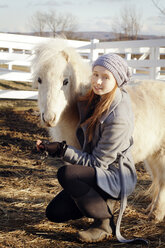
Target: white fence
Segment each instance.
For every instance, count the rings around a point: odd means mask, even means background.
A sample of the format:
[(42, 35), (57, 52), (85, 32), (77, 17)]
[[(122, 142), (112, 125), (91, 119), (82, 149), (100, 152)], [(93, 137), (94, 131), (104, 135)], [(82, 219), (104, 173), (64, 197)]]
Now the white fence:
[[(165, 80), (165, 39), (160, 39), (156, 40), (147, 40), (129, 41), (107, 42), (100, 42), (97, 40), (92, 40), (91, 42), (87, 42), (70, 40), (66, 40), (68, 46), (75, 47), (80, 54), (88, 61), (91, 62), (95, 60), (99, 55), (110, 52), (113, 53), (117, 53), (123, 56), (128, 62), (129, 66), (133, 68), (133, 77), (135, 78), (154, 79)], [(50, 38), (44, 38), (31, 36), (19, 35), (0, 33), (0, 79), (14, 81), (31, 81), (31, 61), (33, 57), (34, 53), (34, 47), (39, 43), (43, 42), (47, 42)], [(9, 99), (8, 91), (0, 91), (0, 98), (6, 98), (8, 95)]]
[(165, 39), (159, 39), (155, 40), (145, 40), (127, 41), (107, 42), (93, 43), (92, 50), (90, 45), (86, 46), (86, 48), (91, 49), (92, 59), (93, 60), (94, 60), (98, 57), (100, 53), (109, 53), (107, 52), (116, 53), (122, 55), (126, 59), (128, 64), (133, 70), (133, 74), (134, 78), (143, 78), (150, 79), (165, 80)]
[[(40, 43), (46, 42), (51, 39), (49, 38), (37, 37), (33, 36), (17, 35), (0, 33), (0, 79), (6, 80), (17, 81), (22, 81), (26, 82), (31, 81), (31, 60), (33, 59), (34, 49), (36, 45)], [(77, 41), (75, 41), (67, 40), (68, 46), (72, 46), (76, 48), (85, 45), (89, 44), (89, 42)]]

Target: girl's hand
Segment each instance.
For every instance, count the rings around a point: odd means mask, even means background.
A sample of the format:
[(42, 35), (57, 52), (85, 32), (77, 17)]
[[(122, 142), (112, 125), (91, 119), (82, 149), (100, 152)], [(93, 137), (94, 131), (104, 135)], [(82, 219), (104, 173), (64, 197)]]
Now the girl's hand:
[(44, 143), (40, 140), (37, 140), (36, 145), (37, 151), (41, 151), (39, 152), (45, 151), (45, 147)]
[(67, 148), (67, 145), (65, 141), (61, 142), (44, 142), (40, 140), (37, 140), (36, 145), (37, 151), (42, 152), (47, 151), (50, 156), (55, 157), (63, 157), (65, 152)]

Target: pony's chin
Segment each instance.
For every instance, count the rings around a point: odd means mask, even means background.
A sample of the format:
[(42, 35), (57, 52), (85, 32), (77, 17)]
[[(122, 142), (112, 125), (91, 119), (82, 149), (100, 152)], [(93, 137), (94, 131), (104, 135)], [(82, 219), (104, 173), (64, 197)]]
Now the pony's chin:
[(56, 125), (57, 124), (51, 123), (52, 124), (47, 123), (46, 126), (49, 127), (55, 127)]
[(55, 127), (56, 126), (58, 122), (56, 121), (52, 121), (54, 122), (46, 123), (45, 123), (47, 127)]

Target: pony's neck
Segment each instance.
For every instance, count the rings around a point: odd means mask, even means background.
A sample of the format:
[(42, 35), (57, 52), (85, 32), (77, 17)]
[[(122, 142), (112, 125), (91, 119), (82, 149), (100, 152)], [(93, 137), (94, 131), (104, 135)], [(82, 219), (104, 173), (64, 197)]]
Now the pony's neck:
[(56, 125), (59, 126), (61, 135), (61, 139), (66, 140), (67, 144), (74, 146), (77, 148), (80, 148), (76, 135), (76, 130), (79, 122), (79, 118), (77, 105), (75, 101), (74, 103), (68, 105), (64, 111), (60, 118), (59, 124)]
[(67, 106), (66, 108), (63, 112), (61, 116), (60, 120), (65, 123), (65, 122), (68, 123), (68, 121), (69, 121), (71, 125), (78, 124), (79, 118), (77, 105), (76, 101), (72, 103)]

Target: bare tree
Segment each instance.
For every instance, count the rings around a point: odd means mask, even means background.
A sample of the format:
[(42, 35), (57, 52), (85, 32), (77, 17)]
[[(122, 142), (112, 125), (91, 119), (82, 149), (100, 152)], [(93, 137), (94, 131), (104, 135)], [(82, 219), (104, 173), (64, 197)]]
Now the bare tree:
[(141, 24), (141, 17), (139, 13), (137, 11), (134, 6), (126, 6), (120, 10), (120, 15), (113, 23), (112, 29), (116, 35), (116, 38), (120, 40), (123, 39), (127, 40), (130, 39), (137, 39), (139, 33), (142, 25)]
[(43, 36), (44, 30), (45, 32), (46, 24), (46, 17), (45, 13), (44, 13), (37, 11), (31, 18), (29, 22), (30, 22), (30, 24), (34, 31), (38, 33), (40, 35), (38, 36)]
[(153, 3), (158, 10), (164, 15), (165, 15), (165, 7), (161, 6), (160, 1), (156, 0), (152, 0)]
[(54, 37), (58, 34), (56, 33), (64, 34), (67, 38), (71, 38), (72, 36), (73, 31), (77, 28), (77, 24), (76, 17), (70, 14), (59, 14), (55, 11), (52, 10), (48, 12), (37, 12), (31, 17), (30, 22), (31, 25), (36, 32), (41, 36), (42, 36), (44, 31), (48, 31), (52, 33), (53, 37)]
[(46, 23), (49, 30), (50, 31), (52, 32), (53, 36), (54, 37), (55, 37), (57, 32), (60, 28), (61, 24), (61, 20), (58, 14), (54, 11), (50, 11), (50, 12), (46, 14)]
[(76, 30), (78, 25), (76, 17), (71, 14), (67, 13), (69, 14), (66, 14), (63, 18), (62, 16), (61, 29), (61, 33), (63, 33), (67, 38), (71, 39), (73, 36), (73, 31), (75, 31)]
[(46, 20), (48, 28), (52, 32), (54, 37), (55, 37), (57, 32), (64, 34), (69, 38), (68, 36), (75, 30), (77, 26), (77, 22), (75, 17), (73, 15), (69, 14), (58, 14), (54, 11), (50, 11), (46, 16), (47, 16)]

